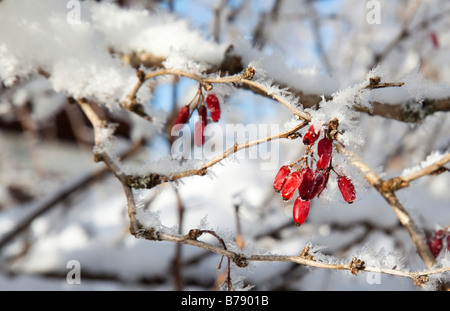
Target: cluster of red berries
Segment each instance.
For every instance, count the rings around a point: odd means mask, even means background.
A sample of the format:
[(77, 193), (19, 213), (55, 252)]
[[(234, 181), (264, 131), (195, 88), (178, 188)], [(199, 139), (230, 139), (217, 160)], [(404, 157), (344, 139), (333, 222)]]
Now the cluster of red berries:
[[(327, 184), (330, 172), (335, 172), (337, 176), (338, 187), (344, 199), (347, 203), (353, 203), (356, 198), (355, 188), (350, 178), (339, 174), (334, 171), (331, 163), (333, 148), (333, 141), (336, 137), (336, 129), (330, 127), (324, 131), (324, 137), (317, 142), (317, 152), (318, 160), (314, 159), (313, 154), (314, 152), (312, 148), (316, 142), (320, 137), (320, 131), (315, 131), (314, 127), (312, 124), (306, 133), (303, 137), (303, 142), (306, 146), (306, 154), (297, 161), (291, 164), (282, 166), (279, 170), (275, 178), (273, 187), (275, 191), (280, 192), (285, 201), (290, 200), (298, 188), (298, 195), (294, 203), (293, 210), (293, 215), (294, 223), (298, 226), (302, 225), (308, 216), (312, 199), (319, 195), (323, 191)], [(292, 168), (300, 163), (299, 168), (295, 170)], [(313, 168), (315, 161), (315, 170)]]
[(450, 232), (441, 229), (436, 231), (432, 234), (427, 234), (427, 243), (430, 250), (435, 258), (437, 258), (444, 247), (444, 240), (446, 237), (447, 249), (449, 252), (450, 250)]
[(201, 146), (205, 143), (204, 135), (204, 131), (208, 121), (207, 114), (209, 109), (211, 119), (215, 122), (219, 121), (221, 112), (219, 99), (217, 95), (213, 93), (207, 95), (205, 101), (203, 101), (203, 95), (200, 93), (199, 99), (195, 107), (191, 112), (190, 108), (190, 104), (181, 107), (174, 122), (174, 126), (178, 131), (184, 124), (188, 123), (188, 122), (194, 110), (197, 110), (199, 119), (195, 124), (194, 129), (194, 140), (197, 146)]

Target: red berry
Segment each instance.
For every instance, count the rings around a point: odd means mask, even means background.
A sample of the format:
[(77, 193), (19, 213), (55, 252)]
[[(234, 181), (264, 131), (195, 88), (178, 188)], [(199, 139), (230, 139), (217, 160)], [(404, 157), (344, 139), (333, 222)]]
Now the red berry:
[(331, 154), (326, 154), (326, 153), (321, 155), (316, 165), (317, 169), (326, 170), (328, 168), (331, 158)]
[(317, 153), (319, 157), (319, 159), (316, 165), (318, 169), (320, 169), (324, 170), (328, 168), (330, 160), (331, 160), (332, 150), (333, 145), (331, 140), (326, 138), (322, 138), (318, 143), (317, 149)]
[(319, 157), (320, 157), (324, 154), (332, 155), (332, 148), (333, 147), (332, 142), (330, 139), (326, 138), (322, 138), (318, 143), (317, 148), (317, 152)]
[(177, 129), (182, 127), (178, 125), (186, 124), (188, 122), (189, 118), (189, 106), (184, 106), (179, 109), (179, 110), (176, 118), (174, 124), (174, 126), (177, 126)]
[(205, 124), (200, 120), (199, 120), (195, 123), (194, 134), (194, 142), (195, 142), (197, 146), (201, 147), (204, 143), (204, 132)]
[(427, 240), (427, 243), (434, 257), (437, 258), (443, 247), (443, 243), (442, 239), (437, 238), (436, 236), (433, 236)]
[(293, 210), (293, 217), (295, 225), (298, 226), (302, 225), (305, 221), (309, 213), (310, 207), (310, 201), (308, 200), (304, 200), (300, 197), (299, 197), (295, 200)]
[(288, 176), (282, 189), (282, 196), (284, 200), (288, 200), (291, 199), (296, 189), (299, 187), (302, 182), (302, 177), (299, 172), (295, 171)]
[(320, 132), (315, 132), (314, 126), (312, 125), (311, 125), (308, 130), (303, 137), (303, 143), (306, 145), (313, 145), (319, 137), (320, 136)]
[(203, 122), (206, 127), (207, 123), (207, 110), (205, 106), (201, 105), (197, 110), (198, 112), (199, 119)]
[(441, 239), (442, 240), (445, 236), (445, 234), (443, 230), (438, 230), (435, 232), (435, 236), (437, 239)]
[(299, 194), (302, 199), (306, 200), (310, 199), (310, 196), (313, 189), (314, 183), (314, 171), (309, 168), (305, 168), (301, 170), (302, 180), (301, 184), (298, 189), (299, 189)]
[(317, 171), (315, 172), (313, 188), (310, 195), (310, 199), (312, 199), (317, 196), (324, 187), (325, 185), (326, 179), (327, 175), (326, 177), (327, 172), (321, 171)]
[(220, 118), (220, 113), (221, 113), (219, 100), (217, 96), (214, 94), (209, 94), (206, 98), (206, 104), (208, 108), (210, 111), (212, 120), (215, 122), (217, 122)]
[(287, 178), (291, 171), (290, 167), (287, 165), (283, 165), (279, 170), (275, 178), (273, 187), (278, 193), (282, 189), (285, 183)]
[[(445, 232), (442, 230), (437, 230), (433, 235), (429, 236), (427, 236), (427, 243), (434, 257), (437, 258), (439, 255), (443, 247), (443, 240), (445, 237)], [(448, 236), (447, 237), (447, 250), (449, 247), (450, 238), (449, 240), (450, 235)]]
[(344, 199), (347, 203), (353, 203), (356, 198), (356, 193), (355, 188), (352, 182), (348, 177), (344, 176), (339, 176), (338, 179), (338, 186), (341, 193)]

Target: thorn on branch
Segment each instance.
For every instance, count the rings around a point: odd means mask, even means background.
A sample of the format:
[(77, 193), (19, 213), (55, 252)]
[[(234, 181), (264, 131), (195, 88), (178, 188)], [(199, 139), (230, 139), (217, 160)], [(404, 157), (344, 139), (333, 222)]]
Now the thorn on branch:
[(76, 105), (77, 103), (76, 99), (75, 99), (72, 97), (67, 97), (68, 103), (71, 105)]
[(203, 176), (207, 174), (208, 170), (207, 168), (201, 168), (200, 170), (199, 168), (198, 174), (199, 176)]
[(162, 183), (161, 177), (160, 175), (155, 173), (156, 174), (151, 174), (147, 176), (136, 176), (130, 175), (125, 177), (125, 180), (127, 185), (132, 188), (139, 189), (150, 189)]
[(93, 161), (96, 163), (102, 162), (103, 160), (103, 155), (99, 153), (94, 153)]
[(251, 80), (253, 77), (255, 73), (255, 72), (254, 68), (250, 67), (245, 68), (242, 74), (242, 78), (247, 80)]
[(434, 175), (439, 175), (445, 172), (450, 172), (450, 169), (449, 169), (445, 167), (441, 167), (436, 170), (430, 173), (429, 175), (436, 176)]
[(400, 87), (404, 85), (404, 82), (393, 82), (381, 83), (381, 78), (378, 76), (374, 77), (369, 79), (369, 85), (368, 85), (364, 88), (372, 90), (373, 89), (391, 87)]
[(377, 77), (370, 78), (369, 83), (370, 86), (374, 86), (379, 85), (380, 81), (381, 83), (381, 78), (379, 76), (375, 76)]
[(414, 283), (416, 286), (420, 286), (421, 288), (424, 284), (428, 283), (429, 279), (430, 278), (426, 275), (421, 275), (419, 276), (414, 279)]
[(139, 69), (136, 73), (137, 77), (141, 83), (145, 81), (145, 74), (143, 70)]
[(191, 229), (187, 235), (187, 238), (193, 240), (198, 240), (196, 239), (202, 235), (202, 231), (198, 229)]
[(355, 257), (353, 257), (351, 262), (350, 265), (350, 270), (353, 275), (357, 275), (358, 274), (360, 270), (364, 270), (365, 266), (365, 262)]
[(137, 238), (142, 238), (147, 240), (156, 241), (161, 241), (161, 239), (159, 233), (155, 229), (151, 228), (142, 228), (138, 230), (136, 231), (138, 232), (130, 232)]
[(148, 115), (145, 111), (144, 106), (140, 103), (137, 102), (135, 98), (131, 99), (130, 99), (125, 103), (124, 104), (124, 108), (129, 111), (134, 113), (143, 118), (151, 122), (152, 121), (152, 117)]
[(299, 132), (296, 132), (292, 133), (286, 136), (287, 139), (292, 140), (296, 139), (300, 137), (302, 137), (302, 136)]
[(236, 255), (233, 259), (233, 261), (238, 267), (242, 268), (247, 267), (249, 262), (245, 256), (238, 254), (240, 255)]
[(310, 246), (308, 245), (307, 244), (300, 254), (300, 257), (310, 260), (316, 261), (314, 260), (316, 260), (315, 256), (314, 256), (310, 254), (309, 253)]
[(384, 181), (381, 187), (381, 188), (383, 191), (392, 192), (396, 191), (402, 188), (408, 187), (409, 186), (409, 182), (400, 177), (397, 177)]

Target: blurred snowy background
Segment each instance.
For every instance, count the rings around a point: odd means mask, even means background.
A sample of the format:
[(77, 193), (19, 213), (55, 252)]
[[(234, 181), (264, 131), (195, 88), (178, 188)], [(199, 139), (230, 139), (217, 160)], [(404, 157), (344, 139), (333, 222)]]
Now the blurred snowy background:
[[(2, 0), (0, 4), (0, 227), (0, 290), (201, 290), (218, 289), (227, 265), (218, 270), (220, 256), (192, 246), (138, 239), (130, 235), (125, 196), (121, 184), (104, 169), (104, 163), (93, 163), (93, 131), (79, 108), (68, 101), (68, 97), (84, 97), (104, 104), (100, 113), (117, 124), (117, 148), (124, 151), (130, 142), (145, 140), (145, 145), (127, 163), (136, 170), (149, 170), (142, 163), (168, 171), (176, 169), (158, 161), (171, 155), (166, 126), (178, 108), (190, 101), (199, 84), (189, 79), (158, 78), (137, 94), (154, 120), (150, 122), (122, 110), (118, 104), (137, 82), (132, 60), (141, 55), (152, 55), (150, 63), (197, 72), (224, 67), (237, 72), (251, 63), (273, 83), (301, 92), (300, 99), (328, 97), (337, 91), (346, 101), (353, 94), (351, 87), (365, 81), (372, 68), (385, 81), (404, 81), (406, 87), (373, 91), (369, 100), (409, 107), (417, 113), (398, 121), (385, 115), (372, 116), (367, 113), (343, 116), (348, 125), (348, 140), (361, 157), (383, 178), (395, 177), (421, 164), (431, 155), (437, 158), (450, 151), (450, 115), (445, 110), (423, 115), (424, 100), (450, 99), (450, 3), (446, 0), (414, 0), (374, 1), (380, 4), (380, 23), (369, 24), (367, 1), (303, 0), (196, 0), (48, 1)], [(245, 254), (298, 255), (308, 242), (330, 262), (349, 262), (353, 256), (381, 266), (416, 271), (426, 269), (407, 233), (390, 207), (355, 169), (346, 168), (357, 183), (357, 201), (350, 206), (342, 200), (335, 184), (331, 182), (323, 198), (314, 200), (306, 223), (298, 228), (292, 222), (292, 200), (285, 203), (272, 187), (277, 168), (305, 154), (301, 140), (280, 140), (277, 146), (277, 167), (272, 170), (261, 170), (261, 159), (248, 159), (237, 154), (214, 165), (206, 176), (189, 177), (135, 193), (143, 212), (159, 220), (160, 225), (185, 234), (192, 228), (214, 229), (234, 250), (237, 231), (241, 234)], [(253, 262), (246, 268), (232, 267), (232, 279), (237, 289), (249, 285), (255, 290), (423, 290), (407, 278), (361, 273), (357, 277), (348, 272), (310, 268), (291, 263), (275, 262)], [(450, 226), (450, 174), (423, 177), (396, 194), (422, 230), (431, 232)], [(294, 121), (291, 112), (274, 100), (237, 87), (217, 86), (217, 91), (225, 93), (220, 124), (277, 124), (286, 131)], [(81, 284), (70, 284), (66, 277), (73, 267), (67, 265), (72, 259), (80, 263)], [(448, 260), (448, 252), (444, 250), (438, 259)], [(214, 243), (215, 239), (204, 236), (200, 239)], [(180, 228), (179, 207), (183, 210)]]

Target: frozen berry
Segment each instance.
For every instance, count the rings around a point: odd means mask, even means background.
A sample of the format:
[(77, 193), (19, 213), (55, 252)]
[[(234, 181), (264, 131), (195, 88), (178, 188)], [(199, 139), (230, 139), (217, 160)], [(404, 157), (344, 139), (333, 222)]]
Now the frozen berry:
[(282, 189), (282, 196), (284, 200), (288, 200), (291, 199), (295, 191), (300, 185), (302, 181), (302, 177), (300, 173), (296, 171), (295, 171), (288, 176)]
[(305, 221), (309, 213), (310, 207), (310, 201), (308, 200), (304, 200), (300, 197), (299, 197), (295, 200), (293, 210), (293, 219), (296, 226), (298, 226), (302, 225)]
[(445, 236), (445, 234), (443, 230), (438, 230), (435, 232), (435, 236), (437, 239), (441, 239), (442, 240)]
[(206, 104), (211, 114), (211, 117), (214, 122), (216, 122), (220, 119), (220, 115), (221, 113), (219, 100), (216, 94), (209, 94), (206, 98)]
[(278, 192), (280, 192), (282, 189), (285, 183), (287, 178), (291, 171), (290, 167), (287, 165), (283, 165), (279, 170), (275, 178), (273, 188)]
[(319, 159), (316, 165), (318, 169), (326, 170), (328, 168), (331, 158), (333, 145), (331, 140), (327, 138), (322, 138), (318, 143), (317, 149), (317, 153), (319, 157)]
[(194, 140), (197, 146), (201, 147), (204, 143), (205, 142), (204, 135), (205, 124), (200, 120), (199, 120), (195, 123), (194, 134)]
[(202, 106), (198, 107), (198, 113), (199, 119), (203, 122), (206, 127), (207, 123), (207, 110), (205, 106), (201, 105)]
[(327, 172), (321, 171), (317, 171), (315, 172), (313, 188), (310, 195), (310, 199), (312, 199), (318, 195), (324, 187), (325, 185)]
[(332, 142), (330, 139), (326, 138), (321, 138), (323, 139), (319, 140), (317, 147), (317, 153), (319, 157), (323, 155), (323, 154), (327, 154), (331, 155), (332, 153), (332, 146), (333, 148)]
[(347, 203), (352, 203), (355, 201), (356, 197), (356, 193), (355, 188), (351, 180), (351, 179), (346, 176), (339, 176), (338, 179), (338, 186), (341, 193), (344, 199)]
[(306, 145), (313, 145), (319, 137), (320, 136), (320, 132), (316, 132), (314, 127), (315, 126), (311, 125), (308, 130), (303, 137), (303, 143)]
[(306, 200), (310, 199), (310, 196), (313, 189), (314, 183), (314, 175), (315, 175), (313, 170), (309, 168), (303, 168), (301, 172), (302, 177), (302, 181), (298, 189), (299, 189), (299, 194), (302, 199)]
[(317, 169), (325, 170), (328, 168), (331, 158), (331, 154), (327, 154), (325, 153), (321, 155), (316, 165)]
[(443, 247), (443, 239), (440, 238), (435, 235), (433, 235), (433, 236), (427, 239), (427, 243), (434, 257), (437, 258)]
[(189, 119), (189, 108), (188, 106), (184, 106), (179, 109), (179, 110), (176, 118), (174, 124), (175, 127), (176, 125), (178, 130), (179, 129), (183, 126), (182, 125), (187, 123)]

